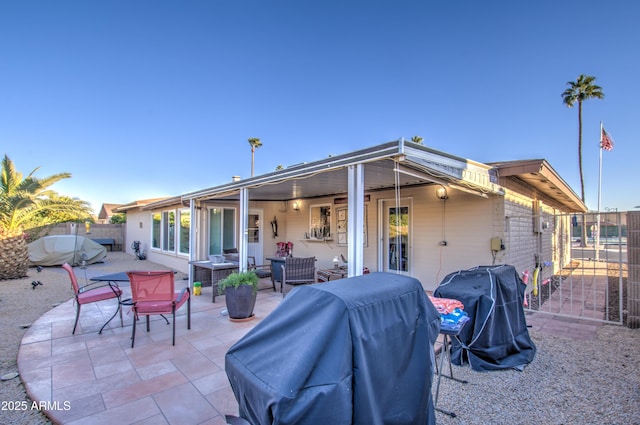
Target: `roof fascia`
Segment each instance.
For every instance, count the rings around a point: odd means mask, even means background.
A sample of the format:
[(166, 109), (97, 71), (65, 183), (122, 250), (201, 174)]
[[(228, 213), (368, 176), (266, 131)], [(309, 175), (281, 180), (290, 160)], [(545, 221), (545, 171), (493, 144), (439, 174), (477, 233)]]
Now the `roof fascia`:
[(172, 206), (180, 205), (182, 207), (188, 207), (188, 202), (186, 205), (181, 196), (176, 196), (159, 201), (147, 204), (141, 207), (142, 211), (157, 209)]
[(418, 145), (406, 146), (404, 161), (409, 164), (414, 163), (420, 171), (433, 177), (440, 181), (445, 180), (450, 182), (450, 186), (458, 185), (458, 189), (469, 191), (472, 193), (485, 195), (488, 193), (504, 195), (504, 190), (497, 182), (497, 175), (493, 172), (491, 166), (474, 161), (451, 155), (435, 150)]
[(494, 166), (498, 168), (499, 175), (503, 177), (518, 176), (524, 174), (536, 174), (541, 175), (568, 197), (581, 211), (586, 212), (588, 209), (581, 199), (565, 181), (545, 159), (535, 159), (533, 160), (527, 160), (502, 163), (496, 163)]

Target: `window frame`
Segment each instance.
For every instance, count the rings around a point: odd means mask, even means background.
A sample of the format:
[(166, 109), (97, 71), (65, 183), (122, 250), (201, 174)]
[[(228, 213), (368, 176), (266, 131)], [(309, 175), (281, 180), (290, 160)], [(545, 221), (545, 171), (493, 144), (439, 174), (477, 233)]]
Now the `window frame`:
[[(237, 248), (237, 225), (238, 221), (237, 216), (237, 208), (232, 206), (224, 205), (209, 205), (207, 208), (207, 225), (208, 229), (207, 238), (207, 255), (219, 255), (223, 254), (225, 249), (232, 248)], [(220, 252), (213, 252), (212, 247), (212, 211), (219, 209), (221, 210), (219, 229), (219, 240), (218, 240)], [(225, 217), (231, 217), (233, 222), (225, 228)], [(231, 244), (225, 243), (225, 236), (232, 238)], [(225, 216), (225, 211), (228, 215)]]
[[(181, 219), (183, 215), (191, 215), (190, 209), (186, 208), (174, 208), (155, 211), (150, 214), (151, 225), (150, 236), (150, 242), (151, 250), (169, 254), (175, 254), (189, 257), (190, 241), (190, 227), (183, 228)], [(181, 250), (181, 242), (186, 243), (187, 252)], [(186, 241), (183, 240), (182, 229), (185, 229), (184, 237), (186, 237)], [(190, 219), (189, 226), (192, 224)], [(173, 219), (173, 224), (170, 223)]]
[[(178, 214), (178, 222), (177, 241), (176, 245), (177, 247), (177, 253), (180, 255), (188, 256), (190, 251), (190, 239), (192, 222), (191, 217), (191, 210), (188, 208), (179, 208), (177, 212)], [(188, 216), (189, 222), (189, 227), (182, 227), (182, 216)], [(186, 251), (182, 251), (183, 245), (186, 249)]]

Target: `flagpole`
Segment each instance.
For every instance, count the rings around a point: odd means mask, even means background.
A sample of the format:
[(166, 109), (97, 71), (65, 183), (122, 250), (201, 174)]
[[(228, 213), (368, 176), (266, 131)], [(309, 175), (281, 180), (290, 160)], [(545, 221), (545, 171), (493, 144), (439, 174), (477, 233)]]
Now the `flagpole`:
[(601, 200), (602, 171), (602, 154), (603, 146), (602, 148), (603, 124), (601, 120), (600, 125), (600, 132), (599, 155), (599, 168), (598, 191), (598, 197), (597, 208), (596, 223), (595, 230), (596, 228), (595, 249), (595, 257), (596, 261), (599, 261), (600, 239), (600, 222)]

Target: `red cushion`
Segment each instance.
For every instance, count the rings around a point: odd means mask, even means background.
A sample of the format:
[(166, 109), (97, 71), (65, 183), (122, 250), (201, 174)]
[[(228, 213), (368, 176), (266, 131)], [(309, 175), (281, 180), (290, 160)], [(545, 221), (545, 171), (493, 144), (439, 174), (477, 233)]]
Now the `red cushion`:
[(181, 293), (176, 293), (173, 301), (139, 301), (135, 304), (134, 308), (138, 314), (148, 315), (155, 314), (167, 314), (172, 313), (172, 306), (175, 301), (176, 303), (175, 310), (177, 310), (186, 302), (189, 297), (189, 293), (185, 291), (180, 301), (181, 302), (176, 302)]
[(79, 293), (77, 297), (79, 304), (84, 304), (114, 298), (122, 294), (121, 288), (116, 288), (115, 287), (113, 291), (110, 286), (105, 286), (88, 290), (84, 292)]

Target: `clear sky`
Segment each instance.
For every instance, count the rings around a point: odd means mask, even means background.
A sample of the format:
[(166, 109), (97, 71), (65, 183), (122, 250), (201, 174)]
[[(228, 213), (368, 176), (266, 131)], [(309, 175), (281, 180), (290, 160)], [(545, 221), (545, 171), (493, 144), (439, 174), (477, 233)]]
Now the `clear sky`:
[(255, 153), (255, 174), (262, 174), (286, 166), (416, 135), (423, 137), (426, 146), (481, 162), (545, 158), (579, 194), (578, 152), (578, 110), (563, 105), (561, 94), (580, 74), (593, 75), (607, 97), (583, 103), (584, 167), (588, 208), (597, 209), (600, 120), (616, 142), (613, 151), (603, 153), (602, 207), (629, 211), (640, 205), (637, 173), (640, 166), (640, 85), (634, 83), (640, 74), (640, 1), (544, 0), (529, 1), (497, 0), (286, 0), (4, 0), (0, 2), (0, 154), (7, 154), (24, 175), (39, 166), (38, 177), (69, 171), (73, 177), (52, 187), (60, 193), (89, 201), (97, 213), (102, 203), (126, 203), (139, 199), (178, 195), (228, 182), (232, 176), (250, 177), (250, 147), (246, 139), (256, 137), (264, 143)]

